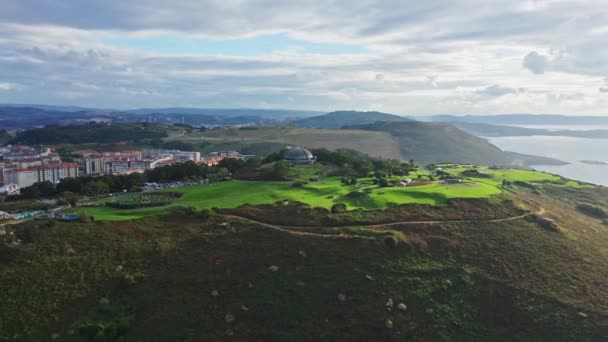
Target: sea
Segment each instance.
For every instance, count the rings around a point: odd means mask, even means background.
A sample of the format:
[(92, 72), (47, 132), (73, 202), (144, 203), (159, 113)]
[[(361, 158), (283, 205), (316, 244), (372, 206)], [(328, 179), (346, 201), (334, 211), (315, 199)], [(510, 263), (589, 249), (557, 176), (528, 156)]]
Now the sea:
[[(507, 137), (487, 138), (490, 142), (503, 150), (533, 155), (555, 158), (570, 163), (562, 166), (548, 165), (531, 165), (534, 169), (560, 175), (569, 178), (599, 185), (608, 186), (608, 165), (589, 164), (581, 161), (608, 162), (608, 139), (597, 139), (556, 136), (525, 136), (523, 137)], [(608, 129), (608, 126), (546, 126), (537, 125), (520, 127), (541, 128), (553, 130), (575, 130)]]

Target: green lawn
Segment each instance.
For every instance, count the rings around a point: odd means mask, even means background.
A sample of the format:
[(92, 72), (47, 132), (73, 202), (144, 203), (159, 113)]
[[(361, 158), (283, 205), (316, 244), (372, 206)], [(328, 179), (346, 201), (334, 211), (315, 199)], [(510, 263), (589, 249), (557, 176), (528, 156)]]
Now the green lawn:
[[(175, 201), (173, 205), (193, 207), (197, 209), (212, 208), (233, 208), (245, 204), (267, 204), (283, 200), (298, 201), (314, 206), (329, 208), (335, 203), (347, 203), (350, 209), (379, 209), (401, 204), (416, 203), (435, 205), (444, 205), (449, 198), (483, 198), (500, 193), (500, 189), (489, 184), (468, 183), (448, 185), (432, 184), (419, 186), (379, 188), (371, 183), (364, 183), (346, 186), (340, 183), (340, 177), (329, 177), (318, 183), (309, 183), (301, 187), (295, 187), (289, 182), (258, 182), (236, 181), (217, 183), (213, 185), (204, 185), (171, 189), (174, 192), (180, 192), (184, 195)], [(168, 207), (160, 208), (133, 210), (122, 210), (101, 206), (78, 209), (82, 212), (86, 212), (99, 220), (130, 220), (152, 215), (162, 214)], [(371, 189), (370, 193), (355, 198), (347, 196), (351, 191)]]
[[(480, 171), (494, 175), (490, 178), (471, 178), (462, 183), (446, 185), (435, 183), (417, 186), (380, 188), (372, 184), (370, 179), (361, 179), (358, 185), (342, 185), (339, 177), (327, 177), (318, 182), (311, 182), (299, 187), (294, 187), (291, 182), (233, 181), (173, 189), (169, 191), (183, 193), (182, 197), (174, 201), (172, 206), (186, 206), (198, 209), (221, 208), (232, 208), (247, 204), (256, 205), (273, 203), (284, 200), (302, 202), (314, 206), (328, 208), (337, 203), (346, 203), (349, 209), (381, 209), (396, 205), (418, 203), (416, 204), (445, 205), (449, 199), (464, 198), (485, 198), (501, 193), (501, 185), (503, 180), (532, 182), (561, 181), (560, 177), (551, 174), (527, 170), (511, 169), (490, 170), (480, 167)], [(135, 210), (123, 210), (100, 206), (78, 209), (79, 212), (86, 212), (99, 220), (119, 221), (136, 219), (147, 216), (163, 214), (170, 207), (165, 207)], [(302, 166), (292, 172), (296, 179), (309, 178), (323, 169), (312, 166)], [(370, 191), (356, 197), (347, 196), (352, 191)], [(452, 168), (451, 173), (458, 175)], [(416, 179), (416, 174), (409, 176)], [(419, 172), (426, 176), (427, 172)], [(463, 171), (467, 168), (457, 168)], [(563, 186), (571, 186), (567, 183)]]

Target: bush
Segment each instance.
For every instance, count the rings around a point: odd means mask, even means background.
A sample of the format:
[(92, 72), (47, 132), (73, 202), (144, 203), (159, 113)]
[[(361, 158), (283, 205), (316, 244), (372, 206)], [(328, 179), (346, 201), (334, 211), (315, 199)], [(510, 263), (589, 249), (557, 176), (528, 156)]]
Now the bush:
[(299, 181), (297, 182), (293, 182), (292, 185), (294, 187), (300, 188), (307, 184), (307, 182), (303, 182)]
[(342, 203), (336, 203), (338, 204), (334, 204), (331, 208), (331, 213), (333, 214), (342, 213), (347, 211), (347, 207), (346, 204)]
[(388, 187), (389, 185), (389, 183), (387, 179), (385, 178), (381, 178), (380, 180), (379, 178), (378, 185), (380, 187)]
[(384, 244), (388, 247), (392, 249), (396, 248), (398, 244), (398, 239), (395, 237), (391, 235), (390, 235), (384, 238)]
[(351, 191), (345, 196), (353, 198), (360, 197), (367, 195), (365, 192), (356, 190), (357, 191)]
[(604, 219), (608, 217), (608, 214), (604, 208), (592, 204), (586, 203), (581, 203), (576, 206), (577, 210), (589, 216), (595, 217), (600, 219)]
[(476, 169), (471, 169), (461, 172), (461, 175), (468, 177), (483, 178), (493, 178), (493, 175), (486, 173), (481, 172)]
[(523, 187), (530, 189), (536, 189), (538, 188), (534, 185), (530, 183), (522, 181), (514, 181), (513, 184), (518, 186)]

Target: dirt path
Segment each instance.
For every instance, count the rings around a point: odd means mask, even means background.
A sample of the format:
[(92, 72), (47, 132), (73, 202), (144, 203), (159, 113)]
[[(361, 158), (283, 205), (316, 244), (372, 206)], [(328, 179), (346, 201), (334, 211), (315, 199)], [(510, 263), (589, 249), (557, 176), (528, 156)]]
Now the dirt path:
[[(519, 215), (506, 218), (482, 220), (437, 220), (415, 221), (403, 221), (370, 225), (360, 224), (345, 226), (339, 226), (342, 227), (357, 227), (380, 228), (403, 225), (414, 225), (425, 224), (430, 225), (456, 223), (492, 223), (510, 221), (526, 218), (534, 213), (527, 213), (525, 214)], [(293, 233), (297, 233), (297, 235), (305, 235), (329, 237), (336, 237), (334, 235), (321, 234), (297, 231), (300, 230), (316, 230), (328, 227), (318, 226), (294, 226), (276, 225), (258, 221), (245, 217), (232, 214), (233, 215), (220, 215), (227, 218), (244, 220), (253, 223), (272, 229), (284, 232)], [(541, 216), (544, 211), (542, 206), (536, 214)]]
[(226, 218), (230, 218), (234, 219), (247, 221), (273, 230), (287, 233), (292, 235), (301, 236), (309, 236), (326, 238), (337, 239), (335, 238), (346, 239), (358, 239), (369, 240), (370, 238), (366, 237), (356, 236), (348, 234), (325, 234), (306, 232), (299, 231), (293, 229), (307, 229), (309, 230), (323, 228), (323, 227), (292, 227), (274, 225), (257, 221), (243, 217), (235, 215), (220, 215)]

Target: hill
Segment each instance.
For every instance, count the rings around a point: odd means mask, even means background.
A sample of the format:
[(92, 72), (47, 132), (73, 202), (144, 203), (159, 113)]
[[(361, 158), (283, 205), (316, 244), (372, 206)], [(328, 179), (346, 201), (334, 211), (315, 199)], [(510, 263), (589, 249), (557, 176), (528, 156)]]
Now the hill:
[[(503, 125), (496, 125), (484, 123), (455, 121), (449, 123), (469, 133), (477, 136), (490, 137), (517, 136), (531, 136), (535, 135), (550, 136), (564, 136), (585, 138), (608, 139), (608, 130), (570, 130), (566, 129), (562, 130), (531, 128)], [(568, 126), (563, 127), (567, 128)]]
[(293, 125), (304, 128), (329, 129), (338, 129), (346, 126), (360, 124), (367, 124), (379, 121), (397, 121), (412, 121), (412, 120), (401, 116), (373, 111), (369, 112), (353, 111), (337, 111), (318, 116), (291, 121)]
[(139, 109), (124, 111), (125, 113), (149, 115), (160, 114), (199, 115), (222, 116), (254, 116), (275, 119), (281, 119), (303, 117), (313, 116), (322, 113), (317, 111), (295, 110), (269, 109), (260, 109), (238, 108), (233, 109), (225, 108), (177, 108), (161, 108)]
[(205, 148), (218, 150), (233, 149), (249, 151), (255, 150), (261, 154), (275, 152), (288, 145), (303, 146), (310, 148), (345, 149), (355, 150), (376, 157), (399, 159), (414, 159), (423, 163), (443, 162), (457, 160), (481, 164), (518, 165), (563, 164), (563, 162), (554, 159), (516, 154), (502, 151), (484, 139), (476, 137), (445, 123), (418, 122), (409, 120), (401, 122), (377, 122), (372, 124), (348, 126), (338, 130), (296, 128), (292, 126), (274, 126), (229, 128), (190, 133), (169, 138), (194, 144), (203, 144)]
[(10, 104), (0, 105), (0, 124), (3, 128), (28, 129), (45, 125), (57, 125), (80, 124), (92, 121), (97, 121), (119, 123), (148, 122), (171, 124), (176, 123), (183, 123), (194, 126), (260, 125), (277, 124), (285, 120), (290, 120), (317, 115), (321, 113), (313, 111), (248, 109), (211, 109), (177, 108), (144, 109), (128, 110), (109, 110), (86, 108), (70, 106), (22, 105)]
[[(35, 340), (275, 341), (280, 340), (315, 341), (422, 341), (460, 340), (475, 341), (600, 341), (608, 339), (608, 249), (608, 230), (601, 220), (579, 211), (580, 203), (592, 201), (599, 207), (608, 207), (608, 190), (541, 173), (521, 170), (490, 170), (469, 165), (441, 165), (454, 176), (473, 175), (467, 179), (503, 189), (502, 193), (482, 198), (454, 199), (440, 205), (396, 204), (384, 209), (338, 212), (277, 198), (275, 202), (226, 209), (221, 202), (215, 211), (174, 207), (162, 216), (115, 222), (83, 221), (63, 222), (44, 218), (6, 227), (0, 246), (0, 339)], [(192, 195), (190, 199), (207, 200), (211, 197)], [(381, 199), (383, 189), (373, 189)]]
[(91, 143), (100, 144), (147, 141), (160, 139), (168, 136), (168, 131), (166, 127), (152, 124), (129, 124), (113, 125), (88, 123), (84, 125), (67, 125), (63, 126), (51, 125), (44, 127), (20, 132), (13, 138), (9, 142), (13, 144), (38, 145), (77, 144), (82, 144)]
[(511, 153), (506, 153), (484, 139), (474, 136), (446, 123), (409, 121), (411, 122), (378, 122), (366, 125), (357, 125), (345, 127), (349, 129), (377, 131), (390, 133), (398, 141), (402, 158), (407, 159), (413, 159), (422, 163), (431, 163), (451, 161), (456, 161), (477, 164), (509, 165), (516, 164), (523, 165), (549, 163), (560, 163), (558, 161), (547, 158), (519, 155), (516, 159)]
[(326, 148), (331, 150), (342, 149), (356, 150), (373, 156), (387, 158), (400, 158), (399, 146), (397, 141), (389, 133), (358, 130), (342, 130), (304, 129), (286, 125), (276, 126), (244, 127), (240, 128), (235, 127), (195, 132), (169, 138), (169, 140), (176, 140), (203, 146), (204, 150), (240, 150), (249, 153), (264, 155), (278, 151), (288, 145), (303, 146), (310, 148)]

